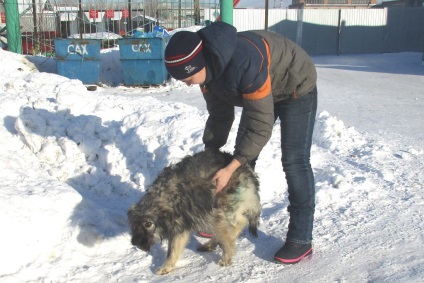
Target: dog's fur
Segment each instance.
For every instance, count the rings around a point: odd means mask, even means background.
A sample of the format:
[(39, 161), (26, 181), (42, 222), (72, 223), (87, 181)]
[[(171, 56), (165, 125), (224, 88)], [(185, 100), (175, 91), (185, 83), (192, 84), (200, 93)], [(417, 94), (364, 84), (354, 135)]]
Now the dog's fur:
[(191, 156), (186, 157), (176, 164), (166, 167), (149, 188), (139, 202), (131, 207), (128, 212), (128, 216), (132, 237), (131, 243), (147, 253), (153, 244), (164, 239), (168, 239), (168, 252), (166, 262), (156, 270), (156, 274), (165, 274), (171, 272), (189, 240), (191, 231), (198, 232), (210, 232), (213, 236), (210, 241), (198, 248), (199, 251), (212, 251), (219, 245), (223, 251), (219, 266), (230, 266), (235, 250), (235, 241), (245, 227), (249, 226), (249, 232), (257, 238), (257, 228), (261, 211), (259, 192), (259, 182), (253, 170), (247, 165), (243, 165), (235, 171), (226, 188), (217, 195), (211, 180), (216, 172), (227, 165), (232, 159), (231, 154), (211, 150), (207, 150)]

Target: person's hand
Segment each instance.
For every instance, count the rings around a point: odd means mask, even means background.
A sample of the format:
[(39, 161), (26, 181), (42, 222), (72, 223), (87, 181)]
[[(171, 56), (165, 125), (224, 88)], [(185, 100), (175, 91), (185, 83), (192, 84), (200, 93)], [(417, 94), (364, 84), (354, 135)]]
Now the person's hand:
[(213, 178), (212, 177), (212, 182), (215, 183), (216, 193), (218, 193), (222, 191), (227, 185), (232, 175), (239, 166), (241, 165), (239, 161), (235, 159), (233, 159), (227, 166), (217, 171)]
[(217, 172), (212, 179), (212, 181), (215, 185), (216, 193), (218, 193), (224, 189), (227, 185), (232, 175), (232, 172), (231, 172), (225, 168), (218, 170)]

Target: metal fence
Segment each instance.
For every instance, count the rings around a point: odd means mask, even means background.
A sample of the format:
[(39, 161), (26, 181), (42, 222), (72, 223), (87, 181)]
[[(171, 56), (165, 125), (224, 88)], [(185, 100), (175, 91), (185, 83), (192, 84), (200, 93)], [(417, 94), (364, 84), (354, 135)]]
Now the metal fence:
[[(54, 51), (53, 38), (86, 37), (101, 39), (103, 48), (116, 45), (116, 38), (133, 36), (135, 32), (151, 32), (156, 25), (169, 30), (197, 25), (206, 25), (219, 17), (219, 0), (202, 0), (198, 2), (176, 0), (172, 1), (140, 0), (136, 2), (116, 0), (96, 0), (75, 2), (79, 0), (40, 0), (20, 0), (19, 7), (23, 53), (49, 55)], [(233, 9), (233, 25), (240, 31), (255, 29), (264, 29), (267, 21), (269, 30), (285, 35), (300, 45), (311, 55), (324, 54), (380, 53), (389, 52), (422, 52), (424, 48), (424, 8), (395, 7), (379, 9), (270, 9), (267, 14), (268, 18), (265, 22), (265, 9)], [(4, 31), (4, 7), (0, 0), (0, 10), (1, 16), (0, 29), (4, 46), (6, 41)]]
[[(311, 55), (328, 54), (384, 53), (389, 52), (424, 52), (424, 8), (400, 7), (391, 7), (382, 9), (271, 9), (268, 13), (268, 29), (286, 36), (303, 47)], [(240, 31), (265, 28), (265, 9), (247, 10), (235, 9), (233, 15), (233, 24)]]
[[(24, 0), (18, 3), (23, 54), (49, 54), (54, 50), (52, 42), (54, 38), (80, 37), (101, 39), (103, 48), (115, 45), (118, 38), (131, 36), (136, 32), (148, 33), (153, 31), (154, 26), (159, 26), (169, 30), (197, 25), (205, 25), (205, 10), (212, 14), (219, 10), (219, 0), (205, 0), (199, 1), (199, 5), (195, 5), (194, 1), (174, 1), (142, 0), (138, 1), (126, 0), (94, 0), (90, 1), (66, 0), (36, 0)], [(2, 45), (7, 47), (6, 36), (6, 25), (4, 4), (0, 1), (0, 11), (1, 17), (0, 26)], [(216, 15), (206, 15), (207, 19)]]

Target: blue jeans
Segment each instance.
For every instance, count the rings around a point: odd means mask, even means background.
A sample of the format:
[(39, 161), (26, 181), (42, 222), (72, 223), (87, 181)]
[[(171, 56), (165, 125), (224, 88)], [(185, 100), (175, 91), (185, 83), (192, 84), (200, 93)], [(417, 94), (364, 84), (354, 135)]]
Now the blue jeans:
[[(289, 204), (288, 209), (290, 217), (286, 241), (289, 241), (300, 244), (306, 244), (311, 243), (315, 208), (315, 186), (314, 177), (310, 162), (310, 152), (312, 141), (312, 137), (317, 107), (317, 90), (316, 87), (313, 91), (297, 99), (292, 98), (279, 102), (274, 105), (274, 110), (275, 120), (279, 117), (281, 128), (281, 138), (282, 164), (288, 187), (288, 194)], [(245, 131), (243, 112), (241, 118), (237, 136), (238, 137), (242, 136)], [(254, 169), (256, 159), (249, 162)]]

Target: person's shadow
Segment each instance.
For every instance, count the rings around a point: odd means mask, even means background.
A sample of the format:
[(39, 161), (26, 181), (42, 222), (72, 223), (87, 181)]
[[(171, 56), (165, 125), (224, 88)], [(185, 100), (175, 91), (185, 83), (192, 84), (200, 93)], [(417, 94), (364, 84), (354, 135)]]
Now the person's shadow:
[[(128, 232), (127, 212), (129, 207), (139, 201), (144, 191), (144, 187), (152, 182), (158, 173), (155, 168), (163, 168), (165, 160), (154, 161), (154, 154), (149, 152), (138, 135), (135, 128), (126, 128), (123, 132), (122, 121), (102, 122), (101, 118), (94, 115), (72, 115), (69, 110), (61, 110), (50, 112), (44, 109), (37, 109), (30, 107), (23, 107), (18, 118), (9, 116), (4, 119), (5, 126), (13, 134), (19, 134), (26, 145), (37, 155), (42, 154), (43, 148), (49, 146), (60, 147), (62, 153), (57, 162), (62, 162), (66, 176), (61, 179), (73, 188), (82, 196), (82, 200), (75, 208), (70, 218), (71, 224), (79, 227), (78, 241), (83, 245), (90, 246), (103, 239), (116, 236)], [(51, 170), (60, 170), (58, 165)]]

